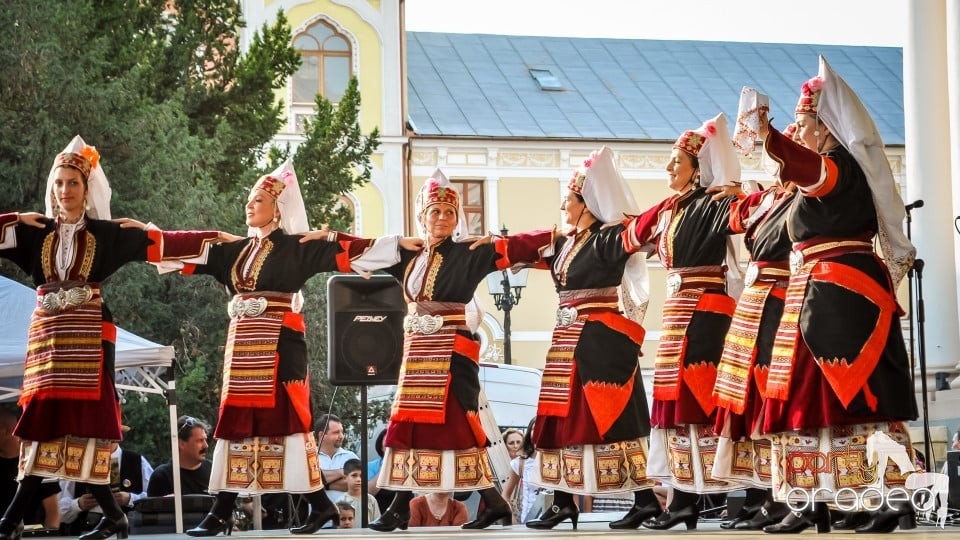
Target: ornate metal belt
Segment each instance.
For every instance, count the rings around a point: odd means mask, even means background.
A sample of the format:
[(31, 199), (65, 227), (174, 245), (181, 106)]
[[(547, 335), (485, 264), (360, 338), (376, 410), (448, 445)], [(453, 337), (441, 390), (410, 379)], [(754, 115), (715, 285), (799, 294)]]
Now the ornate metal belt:
[(673, 296), (677, 294), (680, 290), (683, 282), (683, 278), (680, 274), (672, 273), (668, 275), (666, 280), (667, 296)]
[(44, 294), (40, 299), (40, 307), (47, 311), (61, 312), (79, 306), (88, 302), (93, 298), (94, 292), (90, 286), (86, 285), (81, 287), (75, 287), (68, 289), (61, 288), (58, 291)]
[(556, 325), (560, 327), (566, 327), (571, 325), (578, 319), (578, 311), (576, 307), (572, 306), (562, 306), (557, 309), (556, 316)]
[(800, 270), (804, 265), (805, 261), (803, 252), (799, 250), (794, 250), (790, 252), (789, 262), (790, 270), (791, 274), (798, 274)]
[(231, 318), (250, 317), (256, 317), (262, 314), (267, 309), (269, 302), (265, 297), (257, 297), (256, 298), (238, 299), (234, 299), (229, 303), (227, 308), (228, 314)]
[(410, 334), (414, 333), (425, 334), (432, 334), (440, 330), (443, 325), (445, 319), (440, 315), (422, 315), (413, 314), (405, 316), (403, 323), (404, 332)]

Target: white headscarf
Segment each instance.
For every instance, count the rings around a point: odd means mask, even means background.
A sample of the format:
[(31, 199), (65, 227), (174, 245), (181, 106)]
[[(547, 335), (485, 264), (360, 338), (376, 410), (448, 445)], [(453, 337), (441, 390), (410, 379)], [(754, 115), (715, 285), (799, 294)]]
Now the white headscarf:
[[(593, 152), (580, 168), (576, 170), (568, 188), (579, 192), (591, 214), (607, 226), (619, 224), (628, 217), (640, 215), (640, 209), (630, 189), (615, 162), (613, 152), (605, 146), (598, 151)], [(649, 279), (645, 260), (647, 253), (638, 252), (628, 257), (621, 283), (621, 299), (625, 312), (630, 319), (641, 324), (649, 301)]]
[[(741, 168), (730, 134), (728, 124), (724, 114), (720, 113), (714, 118), (704, 123), (701, 127), (694, 131), (703, 135), (705, 139), (697, 155), (700, 168), (700, 184), (705, 187), (729, 185), (740, 180)], [(743, 274), (739, 265), (738, 244), (729, 235), (726, 240), (727, 248), (726, 262), (727, 268), (726, 276), (727, 292), (731, 297), (738, 298), (743, 288)]]
[(896, 186), (884, 149), (884, 145), (874, 122), (863, 104), (856, 94), (838, 74), (834, 72), (824, 58), (819, 56), (819, 76), (823, 82), (820, 98), (817, 107), (817, 114), (826, 124), (835, 138), (848, 150), (862, 168), (872, 193), (878, 221), (878, 234), (881, 248), (895, 288), (913, 265), (916, 250), (903, 232), (902, 225), (905, 218), (905, 208)]
[(56, 158), (48, 176), (45, 199), (45, 213), (47, 217), (57, 218), (58, 206), (53, 188), (56, 177), (56, 170), (61, 167), (71, 167), (81, 171), (86, 176), (87, 188), (85, 199), (86, 215), (93, 219), (111, 220), (110, 201), (112, 192), (106, 177), (99, 163), (99, 155), (95, 147), (87, 145), (78, 134)]
[[(271, 173), (260, 177), (252, 189), (261, 189), (275, 198), (280, 212), (280, 227), (286, 234), (300, 234), (308, 232), (310, 229), (304, 203), (294, 168), (291, 161), (287, 160)], [(258, 228), (248, 227), (248, 236), (256, 236)], [(276, 193), (279, 188), (279, 194)]]

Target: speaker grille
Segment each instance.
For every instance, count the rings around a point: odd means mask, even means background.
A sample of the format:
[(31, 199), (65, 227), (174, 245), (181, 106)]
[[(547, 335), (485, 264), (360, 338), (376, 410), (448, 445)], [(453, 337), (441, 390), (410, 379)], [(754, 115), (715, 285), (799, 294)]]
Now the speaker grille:
[(368, 280), (355, 276), (334, 276), (328, 283), (328, 335), (329, 351), (328, 374), (331, 383), (335, 385), (365, 385), (396, 384), (402, 359), (403, 345), (402, 321), (406, 308), (399, 285), (392, 277), (378, 276)]

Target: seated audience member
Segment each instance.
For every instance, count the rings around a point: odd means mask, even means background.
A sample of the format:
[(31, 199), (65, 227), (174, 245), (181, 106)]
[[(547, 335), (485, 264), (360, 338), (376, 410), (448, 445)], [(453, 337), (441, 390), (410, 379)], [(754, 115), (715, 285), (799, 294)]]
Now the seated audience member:
[[(356, 518), (354, 524), (354, 528), (359, 528), (361, 523), (361, 515), (362, 485), (363, 481), (362, 470), (362, 465), (359, 459), (351, 459), (344, 462), (343, 473), (345, 474), (347, 482), (347, 492), (340, 498), (338, 502), (347, 502), (354, 508)], [(367, 496), (367, 517), (369, 523), (379, 518), (381, 514), (376, 498), (368, 493)]]
[[(0, 408), (0, 504), (3, 509), (7, 508), (17, 489), (18, 485), (17, 481), (20, 451), (20, 439), (13, 434), (14, 428), (20, 416), (14, 411), (6, 408)], [(58, 529), (60, 525), (60, 516), (58, 504), (58, 496), (60, 489), (58, 481), (42, 482), (40, 490), (28, 506), (24, 518), (24, 523), (28, 525), (41, 524), (47, 529)]]
[[(119, 442), (111, 442), (111, 463), (110, 486), (115, 499), (122, 510), (128, 512), (133, 509), (135, 502), (146, 497), (153, 468), (146, 458), (135, 452), (120, 448)], [(68, 534), (77, 535), (95, 528), (103, 516), (100, 508), (87, 483), (61, 480), (60, 485), (59, 509), (63, 530)], [(126, 433), (130, 428), (122, 425), (121, 430)]]
[(467, 509), (464, 503), (453, 499), (451, 492), (431, 492), (424, 495), (417, 496), (410, 501), (410, 517), (409, 526), (413, 527), (438, 526), (459, 526), (467, 522), (469, 518)]
[(337, 528), (346, 529), (354, 528), (356, 520), (355, 511), (352, 505), (346, 502), (336, 502), (339, 512), (339, 520)]
[[(207, 439), (207, 433), (210, 429), (209, 425), (202, 421), (190, 416), (181, 416), (178, 420), (178, 453), (180, 464), (180, 479), (182, 494), (186, 495), (207, 493), (211, 472), (212, 462), (206, 458), (208, 448)], [(172, 462), (168, 462), (157, 467), (150, 479), (148, 493), (150, 497), (170, 495), (174, 493), (174, 483)]]
[(345, 437), (343, 426), (340, 418), (333, 414), (324, 414), (317, 419), (316, 424), (319, 465), (323, 476), (325, 489), (330, 500), (336, 502), (346, 493), (347, 483), (343, 470), (343, 466), (346, 461), (352, 459), (360, 459), (354, 452), (342, 448)]

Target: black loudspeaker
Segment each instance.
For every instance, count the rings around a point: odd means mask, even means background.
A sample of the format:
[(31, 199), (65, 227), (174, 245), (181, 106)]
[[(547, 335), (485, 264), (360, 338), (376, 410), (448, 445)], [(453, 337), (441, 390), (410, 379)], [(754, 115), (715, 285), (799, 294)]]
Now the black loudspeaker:
[(399, 284), (392, 276), (373, 276), (368, 279), (353, 275), (336, 275), (329, 279), (327, 285), (328, 313), (328, 376), (332, 385), (372, 385), (397, 384), (403, 351), (403, 319), (406, 314), (406, 304)]
[(948, 505), (950, 510), (960, 509), (960, 451), (947, 451), (947, 475), (949, 480), (948, 489)]

